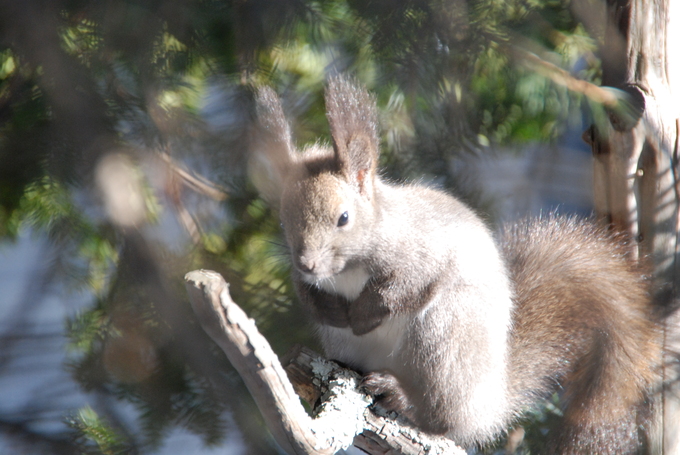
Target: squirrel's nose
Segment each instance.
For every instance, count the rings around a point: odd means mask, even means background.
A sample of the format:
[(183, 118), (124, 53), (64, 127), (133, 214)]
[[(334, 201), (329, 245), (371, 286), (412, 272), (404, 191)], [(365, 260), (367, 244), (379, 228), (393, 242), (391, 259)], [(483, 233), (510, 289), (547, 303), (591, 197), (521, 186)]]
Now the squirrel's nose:
[(316, 262), (313, 258), (309, 258), (305, 256), (299, 256), (298, 264), (298, 268), (304, 273), (313, 273), (315, 268), (316, 268)]

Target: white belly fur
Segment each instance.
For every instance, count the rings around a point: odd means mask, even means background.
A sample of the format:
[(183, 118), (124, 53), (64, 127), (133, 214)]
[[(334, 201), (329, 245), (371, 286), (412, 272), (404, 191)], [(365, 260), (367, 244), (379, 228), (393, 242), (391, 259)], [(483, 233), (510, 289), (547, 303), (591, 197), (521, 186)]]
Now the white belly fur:
[(393, 317), (385, 321), (378, 327), (365, 335), (357, 336), (353, 334), (351, 328), (340, 328), (328, 326), (320, 326), (319, 330), (326, 354), (329, 358), (341, 361), (365, 372), (382, 369), (401, 370), (398, 355), (404, 335), (412, 318), (408, 315)]
[[(398, 368), (397, 361), (397, 356), (402, 340), (412, 316), (397, 316), (387, 320), (374, 330), (362, 336), (353, 335), (351, 328), (340, 328), (328, 326), (319, 326), (319, 332), (326, 354), (330, 358), (341, 361), (364, 371), (371, 371), (387, 368), (391, 369)], [(355, 300), (360, 294), (370, 277), (364, 268), (359, 267), (344, 271), (330, 278), (311, 282), (328, 293), (341, 295), (351, 301)]]
[(363, 267), (358, 267), (352, 269), (346, 270), (332, 277), (312, 282), (308, 281), (310, 284), (314, 284), (323, 290), (329, 293), (342, 295), (352, 302), (359, 296), (370, 276)]

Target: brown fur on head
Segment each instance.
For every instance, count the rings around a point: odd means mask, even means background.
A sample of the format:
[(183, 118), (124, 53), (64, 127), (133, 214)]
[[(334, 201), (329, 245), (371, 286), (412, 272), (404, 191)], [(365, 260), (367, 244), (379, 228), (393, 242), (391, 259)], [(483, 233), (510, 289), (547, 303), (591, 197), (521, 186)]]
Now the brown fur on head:
[(333, 144), (333, 148), (316, 145), (297, 152), (292, 143), (289, 126), (278, 98), (270, 88), (262, 88), (257, 95), (257, 110), (260, 126), (256, 143), (250, 162), (251, 177), (263, 197), (279, 211), (296, 268), (302, 272), (318, 279), (328, 278), (342, 271), (369, 239), (368, 233), (375, 215), (373, 191), (375, 181), (379, 147), (375, 101), (369, 93), (343, 75), (330, 79), (325, 97)]

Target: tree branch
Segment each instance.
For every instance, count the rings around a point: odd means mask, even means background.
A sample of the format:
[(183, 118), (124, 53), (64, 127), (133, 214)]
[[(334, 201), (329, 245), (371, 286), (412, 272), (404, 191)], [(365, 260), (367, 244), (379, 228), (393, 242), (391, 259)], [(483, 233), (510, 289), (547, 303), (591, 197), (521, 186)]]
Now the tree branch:
[(357, 389), (361, 377), (355, 372), (342, 368), (304, 348), (297, 348), (288, 358), (288, 371), (306, 399), (317, 403), (314, 420), (305, 412), (284, 369), (264, 337), (257, 330), (254, 323), (230, 298), (227, 284), (220, 275), (211, 271), (199, 270), (188, 273), (185, 277), (192, 306), (203, 328), (225, 353), (244, 381), (250, 391), (275, 439), (285, 451), (291, 454), (335, 454), (353, 444), (370, 454), (465, 454), (446, 438), (425, 435), (400, 421), (391, 420), (370, 412), (371, 399)]
[(514, 45), (503, 46), (506, 52), (527, 68), (549, 79), (556, 84), (562, 86), (575, 93), (580, 93), (591, 101), (602, 105), (607, 111), (614, 127), (620, 130), (631, 129), (637, 124), (642, 115), (644, 109), (643, 100), (636, 87), (629, 87), (625, 90), (613, 87), (599, 86), (574, 76), (567, 71), (533, 53)]

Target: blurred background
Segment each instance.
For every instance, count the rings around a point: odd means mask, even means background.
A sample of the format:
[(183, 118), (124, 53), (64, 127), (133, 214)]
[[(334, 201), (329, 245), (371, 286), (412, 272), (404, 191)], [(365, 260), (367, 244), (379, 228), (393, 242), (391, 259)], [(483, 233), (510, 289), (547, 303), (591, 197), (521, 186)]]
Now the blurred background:
[[(247, 150), (253, 131), (253, 88), (269, 84), (281, 95), (298, 146), (330, 139), (323, 106), (323, 85), (329, 75), (345, 72), (354, 75), (377, 96), (382, 134), (382, 173), (392, 181), (418, 180), (450, 190), (476, 208), (493, 225), (550, 209), (587, 215), (591, 210), (591, 152), (580, 136), (602, 111), (595, 102), (555, 81), (553, 74), (599, 83), (601, 75), (598, 48), (603, 38), (604, 2), (593, 0), (21, 0), (0, 0), (0, 385), (0, 452), (10, 454), (265, 454), (278, 452), (238, 375), (195, 322), (184, 288), (183, 274), (197, 268), (215, 269), (229, 281), (233, 298), (252, 317), (280, 355), (296, 342), (317, 347), (288, 280), (289, 264), (274, 213), (258, 198), (246, 177)], [(551, 414), (537, 412), (522, 451), (540, 440)]]

